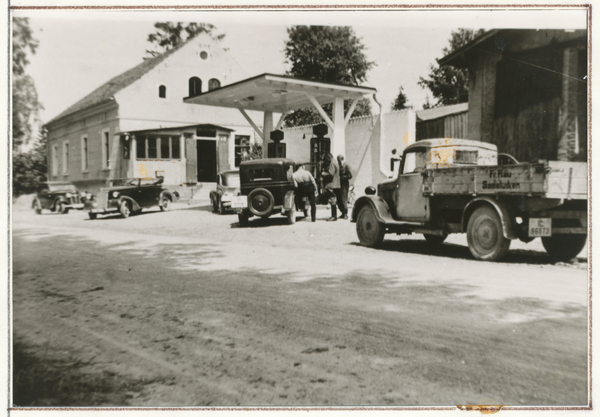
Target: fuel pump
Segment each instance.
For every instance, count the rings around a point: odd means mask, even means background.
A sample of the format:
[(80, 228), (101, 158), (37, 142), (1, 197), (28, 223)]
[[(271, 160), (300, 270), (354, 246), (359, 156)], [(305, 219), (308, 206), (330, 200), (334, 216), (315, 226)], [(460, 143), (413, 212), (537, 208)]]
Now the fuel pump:
[(273, 142), (268, 144), (267, 154), (268, 158), (286, 158), (286, 144), (281, 142), (284, 138), (284, 132), (281, 130), (275, 130), (270, 133), (270, 138)]
[(321, 176), (323, 159), (326, 154), (330, 152), (331, 144), (331, 139), (324, 136), (328, 133), (328, 128), (326, 124), (320, 124), (313, 126), (313, 133), (314, 137), (311, 138), (310, 143), (311, 148), (310, 159), (313, 177), (314, 177), (319, 187), (319, 194), (322, 194), (322, 185)]

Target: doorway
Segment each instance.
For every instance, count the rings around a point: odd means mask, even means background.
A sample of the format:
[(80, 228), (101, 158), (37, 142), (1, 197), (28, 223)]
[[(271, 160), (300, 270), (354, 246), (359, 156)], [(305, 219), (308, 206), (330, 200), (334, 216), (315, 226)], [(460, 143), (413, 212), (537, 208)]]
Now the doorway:
[(198, 182), (216, 182), (217, 168), (216, 140), (197, 140), (197, 161), (198, 165), (197, 169), (198, 175)]

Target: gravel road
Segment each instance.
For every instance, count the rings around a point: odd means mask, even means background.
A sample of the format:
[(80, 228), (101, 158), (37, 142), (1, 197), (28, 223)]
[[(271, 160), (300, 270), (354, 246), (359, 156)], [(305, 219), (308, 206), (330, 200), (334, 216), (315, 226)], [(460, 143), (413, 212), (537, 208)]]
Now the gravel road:
[(538, 240), (527, 245), (516, 242), (502, 264), (473, 261), (463, 235), (452, 236), (438, 248), (430, 247), (421, 236), (387, 236), (381, 250), (359, 246), (354, 224), (347, 221), (326, 222), (329, 212), (320, 206), (317, 223), (300, 221), (288, 226), (283, 216), (251, 221), (249, 228), (239, 228), (236, 215), (215, 215), (208, 206), (181, 206), (165, 214), (153, 209), (127, 219), (107, 215), (91, 222), (83, 212), (35, 215), (30, 210), (13, 211), (13, 263), (12, 267), (14, 383), (13, 403), (17, 406), (440, 406), (479, 404), (526, 406), (586, 406), (588, 402), (588, 266), (585, 252), (573, 263), (553, 265)]

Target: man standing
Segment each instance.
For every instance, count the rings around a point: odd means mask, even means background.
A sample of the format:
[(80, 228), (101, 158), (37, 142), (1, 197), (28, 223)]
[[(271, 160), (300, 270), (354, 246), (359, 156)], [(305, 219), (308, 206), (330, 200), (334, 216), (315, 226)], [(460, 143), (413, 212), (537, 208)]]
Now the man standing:
[(304, 196), (308, 197), (311, 205), (311, 218), (312, 222), (316, 222), (316, 197), (318, 194), (316, 181), (310, 172), (305, 170), (303, 164), (300, 164), (297, 168), (296, 172), (292, 175), (295, 187), (298, 191), (298, 201), (301, 201)]
[(340, 193), (340, 187), (339, 168), (337, 163), (332, 154), (329, 153), (325, 155), (323, 162), (323, 171), (320, 176), (323, 180), (323, 186), (331, 208), (331, 217), (327, 221), (337, 221), (337, 208), (336, 210), (337, 197)]
[(349, 185), (349, 181), (352, 177), (352, 174), (350, 168), (344, 161), (344, 156), (340, 154), (337, 157), (339, 167), (340, 185), (340, 194), (338, 197), (338, 207), (340, 208), (341, 214), (340, 219), (348, 219), (348, 201)]

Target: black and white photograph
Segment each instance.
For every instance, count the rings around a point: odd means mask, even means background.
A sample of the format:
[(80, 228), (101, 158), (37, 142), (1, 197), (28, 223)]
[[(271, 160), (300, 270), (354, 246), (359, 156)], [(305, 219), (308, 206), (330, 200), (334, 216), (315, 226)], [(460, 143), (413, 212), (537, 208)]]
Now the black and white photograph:
[(8, 413), (23, 416), (46, 411), (258, 410), (285, 411), (469, 411), (477, 413), (541, 410), (559, 411), (592, 410), (592, 224), (591, 185), (592, 67), (591, 4), (533, 5), (303, 5), (126, 5), (22, 1), (7, 6), (7, 139), (6, 354)]

